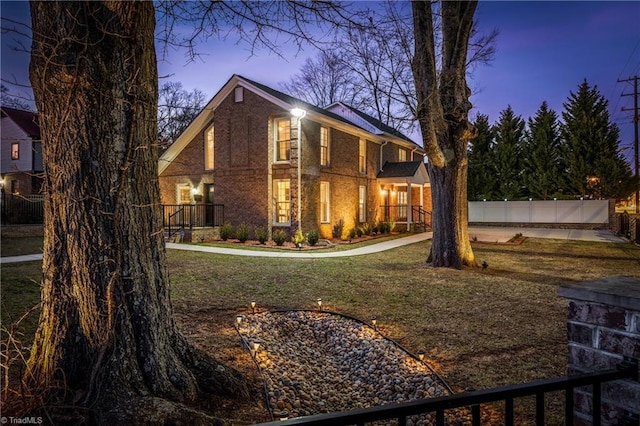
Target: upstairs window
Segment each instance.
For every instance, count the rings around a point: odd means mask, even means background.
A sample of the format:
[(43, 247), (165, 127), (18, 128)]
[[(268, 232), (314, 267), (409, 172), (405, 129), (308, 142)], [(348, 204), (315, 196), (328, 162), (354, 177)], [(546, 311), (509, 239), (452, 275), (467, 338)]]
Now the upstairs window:
[(11, 144), (11, 159), (14, 160), (18, 160), (19, 158), (19, 143), (16, 142)]
[(291, 120), (288, 118), (284, 118), (275, 120), (275, 133), (276, 131), (275, 140), (276, 144), (275, 149), (276, 157), (276, 161), (290, 161), (291, 155)]
[(398, 153), (398, 160), (399, 162), (403, 162), (407, 161), (407, 152), (405, 149), (399, 148)]
[(212, 126), (207, 129), (205, 136), (204, 157), (205, 169), (210, 170), (214, 169), (214, 127)]
[(320, 127), (320, 166), (329, 166), (329, 129), (325, 127)]
[(367, 170), (366, 169), (366, 140), (360, 138), (359, 143), (359, 147), (358, 168), (359, 172), (364, 174)]

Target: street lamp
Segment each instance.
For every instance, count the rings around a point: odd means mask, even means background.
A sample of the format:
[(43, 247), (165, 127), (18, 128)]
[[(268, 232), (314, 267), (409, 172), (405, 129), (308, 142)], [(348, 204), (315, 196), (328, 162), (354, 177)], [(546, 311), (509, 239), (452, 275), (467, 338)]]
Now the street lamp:
[(298, 182), (297, 199), (297, 210), (298, 230), (301, 230), (301, 192), (302, 188), (301, 181), (301, 166), (302, 160), (301, 131), (301, 127), (302, 119), (306, 114), (306, 110), (297, 107), (290, 110), (291, 114), (298, 119), (297, 128), (297, 144), (298, 154), (297, 177)]

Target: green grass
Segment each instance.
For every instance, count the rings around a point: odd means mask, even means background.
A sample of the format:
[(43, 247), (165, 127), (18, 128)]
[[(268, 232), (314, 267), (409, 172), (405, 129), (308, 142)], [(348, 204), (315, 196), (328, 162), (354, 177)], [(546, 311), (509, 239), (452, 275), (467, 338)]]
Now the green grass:
[[(423, 242), (372, 255), (329, 259), (287, 259), (255, 258), (169, 250), (168, 259), (175, 315), (179, 325), (190, 339), (233, 365), (239, 363), (238, 346), (232, 328), (235, 313), (247, 311), (250, 300), (255, 300), (261, 309), (314, 308), (318, 297), (327, 309), (366, 319), (376, 315), (380, 331), (414, 352), (424, 349), (431, 363), (457, 392), (471, 387), (480, 389), (565, 375), (566, 371), (566, 302), (557, 295), (558, 285), (622, 274), (640, 277), (640, 249), (634, 245), (536, 239), (527, 239), (520, 245), (472, 243), (477, 260), (489, 262), (488, 270), (475, 269), (455, 270), (430, 268), (425, 262), (431, 242)], [(2, 265), (2, 324), (18, 317), (37, 302), (39, 294), (40, 262)], [(561, 424), (562, 395), (548, 399), (548, 424)], [(516, 404), (520, 424), (529, 424), (531, 417), (531, 408)], [(22, 332), (33, 335), (34, 321)]]
[(3, 225), (1, 229), (0, 240), (0, 256), (16, 256), (21, 255), (42, 253), (43, 241), (43, 225)]

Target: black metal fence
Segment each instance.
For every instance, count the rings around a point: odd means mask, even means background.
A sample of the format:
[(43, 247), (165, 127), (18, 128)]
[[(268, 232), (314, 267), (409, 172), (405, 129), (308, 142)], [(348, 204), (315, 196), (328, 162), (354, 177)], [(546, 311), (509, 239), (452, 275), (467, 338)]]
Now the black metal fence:
[(2, 224), (43, 224), (44, 198), (42, 195), (29, 195), (7, 194), (3, 191), (0, 196), (0, 219)]
[(172, 230), (199, 227), (208, 227), (221, 226), (224, 221), (224, 205), (220, 204), (162, 204), (163, 216), (163, 226), (168, 229), (170, 234)]
[(470, 407), (473, 425), (481, 425), (481, 404), (493, 403), (503, 401), (505, 406), (504, 421), (506, 426), (514, 425), (514, 398), (535, 396), (536, 425), (545, 425), (545, 393), (565, 391), (565, 425), (574, 425), (574, 389), (585, 386), (592, 386), (592, 425), (599, 426), (601, 423), (602, 383), (625, 379), (637, 380), (638, 372), (638, 362), (622, 362), (617, 369), (553, 379), (543, 380), (522, 384), (507, 386), (431, 399), (425, 399), (343, 412), (323, 414), (275, 422), (263, 423), (262, 426), (321, 425), (343, 426), (350, 425), (359, 425), (382, 420), (396, 419), (399, 426), (407, 425), (407, 417), (435, 412), (435, 425), (445, 425), (445, 411), (463, 407)]

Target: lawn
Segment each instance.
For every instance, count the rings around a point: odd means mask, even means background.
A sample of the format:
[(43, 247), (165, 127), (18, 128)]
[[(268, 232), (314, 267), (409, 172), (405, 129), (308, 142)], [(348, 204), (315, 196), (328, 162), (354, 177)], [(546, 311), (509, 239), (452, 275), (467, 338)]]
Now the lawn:
[[(567, 349), (564, 300), (557, 296), (558, 285), (620, 274), (640, 276), (640, 250), (634, 245), (534, 239), (528, 239), (519, 245), (472, 243), (477, 259), (489, 263), (489, 269), (448, 270), (431, 268), (425, 264), (430, 241), (366, 256), (325, 259), (281, 259), (241, 257), (168, 250), (173, 303), (178, 324), (190, 339), (219, 358), (255, 378), (248, 355), (239, 346), (233, 327), (235, 314), (248, 311), (249, 302), (255, 300), (261, 309), (313, 308), (319, 297), (327, 309), (367, 320), (376, 315), (381, 332), (397, 341), (413, 352), (424, 350), (430, 363), (457, 392), (472, 388), (479, 389), (565, 375)], [(3, 325), (37, 302), (37, 284), (40, 274), (37, 261), (26, 264), (2, 265), (2, 313)], [(235, 417), (246, 423), (268, 420), (257, 397), (235, 410)], [(546, 424), (561, 424), (562, 397), (547, 400), (550, 412)], [(531, 419), (532, 408), (517, 404), (518, 424), (527, 424)], [(25, 334), (33, 333), (29, 322)]]

